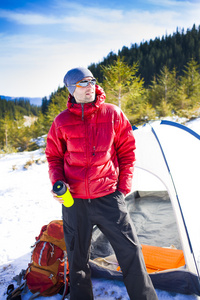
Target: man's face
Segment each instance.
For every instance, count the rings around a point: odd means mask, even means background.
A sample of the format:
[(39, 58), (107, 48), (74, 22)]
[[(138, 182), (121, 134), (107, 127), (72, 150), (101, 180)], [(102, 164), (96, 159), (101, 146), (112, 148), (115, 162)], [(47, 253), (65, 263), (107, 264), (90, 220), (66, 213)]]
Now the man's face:
[[(93, 102), (95, 99), (95, 85), (92, 85), (90, 82), (89, 85), (85, 87), (76, 87), (76, 88), (73, 95), (77, 103), (86, 103)], [(86, 77), (81, 81), (89, 81), (93, 78), (91, 77)]]

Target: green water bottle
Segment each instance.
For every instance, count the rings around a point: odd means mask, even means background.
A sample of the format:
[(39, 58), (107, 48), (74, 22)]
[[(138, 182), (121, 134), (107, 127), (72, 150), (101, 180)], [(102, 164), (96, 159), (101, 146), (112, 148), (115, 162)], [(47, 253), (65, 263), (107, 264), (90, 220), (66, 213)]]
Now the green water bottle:
[(53, 186), (53, 191), (56, 195), (57, 193), (57, 197), (62, 198), (64, 201), (64, 206), (69, 207), (70, 207), (74, 204), (74, 200), (69, 190), (63, 181), (57, 181)]

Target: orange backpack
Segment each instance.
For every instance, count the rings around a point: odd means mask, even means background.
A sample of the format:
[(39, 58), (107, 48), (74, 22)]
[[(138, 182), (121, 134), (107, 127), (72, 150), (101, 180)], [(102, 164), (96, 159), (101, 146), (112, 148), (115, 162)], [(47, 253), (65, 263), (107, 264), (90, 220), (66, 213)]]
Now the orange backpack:
[(31, 258), (31, 262), (28, 267), (26, 271), (25, 277), (27, 285), (30, 291), (37, 296), (51, 296), (56, 294), (63, 290), (63, 296), (69, 292), (69, 268), (65, 243), (64, 239), (63, 224), (63, 220), (55, 220), (46, 225), (43, 226), (40, 233), (38, 237), (36, 237), (36, 242), (33, 247), (34, 247)]

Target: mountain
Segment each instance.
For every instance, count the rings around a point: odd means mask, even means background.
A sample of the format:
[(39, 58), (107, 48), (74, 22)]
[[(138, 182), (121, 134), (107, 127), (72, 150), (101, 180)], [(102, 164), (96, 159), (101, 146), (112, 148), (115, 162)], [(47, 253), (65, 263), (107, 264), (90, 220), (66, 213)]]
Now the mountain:
[(8, 96), (0, 95), (0, 98), (3, 99), (7, 100), (8, 101), (13, 101), (17, 99), (18, 100), (20, 99), (29, 100), (30, 104), (38, 106), (41, 106), (42, 104), (42, 98), (38, 97), (12, 97)]

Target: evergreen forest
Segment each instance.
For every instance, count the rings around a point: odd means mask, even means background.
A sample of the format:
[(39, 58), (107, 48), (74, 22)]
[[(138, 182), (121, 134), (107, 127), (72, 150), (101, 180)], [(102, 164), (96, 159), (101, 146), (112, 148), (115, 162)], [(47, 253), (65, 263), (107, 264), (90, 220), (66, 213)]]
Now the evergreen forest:
[(19, 99), (17, 98), (12, 101), (13, 100), (7, 100), (3, 98), (2, 99), (0, 95), (0, 119), (3, 119), (7, 116), (5, 115), (9, 116), (10, 119), (16, 119), (14, 118), (18, 115), (24, 116), (25, 115), (30, 115), (37, 116), (41, 110), (41, 108), (35, 105), (30, 104), (30, 102), (28, 99), (20, 98)]
[[(200, 25), (197, 29), (194, 24), (192, 29), (185, 32), (177, 29), (175, 34), (140, 43), (140, 45), (132, 44), (130, 48), (124, 46), (117, 54), (111, 52), (99, 64), (91, 64), (89, 68), (97, 79), (97, 84), (103, 87), (106, 93), (106, 101), (117, 105), (124, 111), (132, 125), (136, 125), (160, 118), (164, 118), (168, 116), (176, 116), (188, 120), (199, 117), (200, 113)], [(46, 135), (56, 115), (65, 109), (68, 97), (68, 91), (66, 87), (59, 87), (56, 92), (52, 93), (49, 98), (43, 97), (41, 107), (30, 105), (29, 101), (24, 99), (17, 99), (14, 101), (8, 101), (0, 98), (0, 153), (7, 153), (16, 151), (33, 150), (37, 149), (37, 138)], [(24, 115), (35, 117), (34, 122), (28, 126), (24, 123)]]

